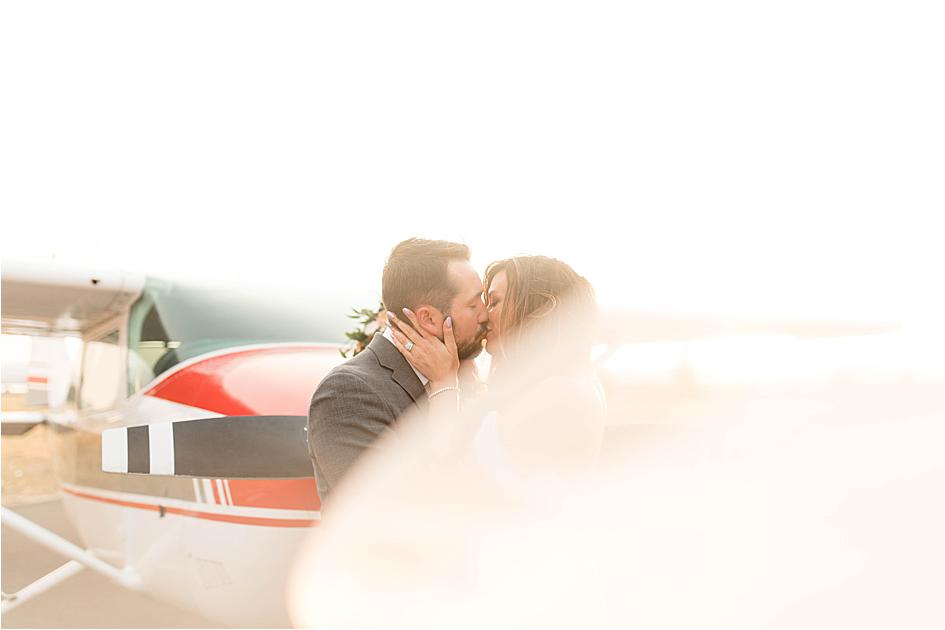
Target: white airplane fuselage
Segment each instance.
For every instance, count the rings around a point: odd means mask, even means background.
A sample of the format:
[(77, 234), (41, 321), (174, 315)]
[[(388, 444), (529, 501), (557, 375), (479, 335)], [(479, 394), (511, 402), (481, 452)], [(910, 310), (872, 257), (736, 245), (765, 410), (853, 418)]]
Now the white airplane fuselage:
[[(343, 359), (329, 320), (337, 307), (302, 296), (278, 303), (256, 295), (236, 295), (231, 289), (191, 287), (159, 280), (112, 275), (84, 275), (72, 269), (58, 275), (40, 268), (4, 265), (4, 331), (33, 334), (79, 334), (85, 343), (78, 383), (50, 383), (50, 390), (63, 392), (47, 419), (54, 473), (61, 483), (64, 507), (88, 552), (119, 569), (130, 571), (143, 591), (159, 599), (196, 612), (221, 625), (284, 627), (290, 623), (286, 610), (285, 585), (299, 546), (320, 520), (320, 504), (305, 437), (305, 421), (311, 396), (321, 379)], [(140, 439), (127, 441), (122, 472), (106, 472), (114, 443), (103, 458), (103, 434), (126, 434)], [(180, 462), (176, 471), (148, 465), (169, 457)], [(189, 431), (173, 435), (172, 423), (187, 423)]]
[[(49, 425), (55, 472), (61, 483), (65, 508), (87, 549), (117, 567), (132, 567), (139, 575), (145, 590), (159, 598), (226, 625), (285, 626), (290, 623), (285, 611), (285, 583), (299, 545), (321, 517), (314, 477), (276, 478), (230, 478), (102, 472), (101, 430), (226, 416), (305, 416), (311, 392), (327, 371), (341, 359), (335, 346), (280, 345), (230, 349), (195, 359), (161, 376), (142, 393), (131, 397), (113, 409), (58, 418)], [(192, 396), (193, 405), (161, 396), (180, 399)]]

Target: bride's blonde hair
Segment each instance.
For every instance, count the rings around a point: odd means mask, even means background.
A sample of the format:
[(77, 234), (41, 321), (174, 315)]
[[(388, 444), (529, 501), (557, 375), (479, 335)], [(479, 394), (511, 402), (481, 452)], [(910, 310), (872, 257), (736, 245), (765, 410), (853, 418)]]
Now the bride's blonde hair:
[[(504, 270), (507, 275), (507, 292), (503, 306), (500, 324), (503, 337), (501, 357), (493, 357), (493, 367), (508, 360), (540, 364), (544, 373), (589, 367), (590, 352), (596, 325), (596, 305), (594, 291), (589, 281), (560, 260), (544, 256), (517, 256), (489, 263), (484, 275), (484, 288), (487, 292), (497, 274)], [(528, 356), (533, 356), (535, 361), (529, 361)]]

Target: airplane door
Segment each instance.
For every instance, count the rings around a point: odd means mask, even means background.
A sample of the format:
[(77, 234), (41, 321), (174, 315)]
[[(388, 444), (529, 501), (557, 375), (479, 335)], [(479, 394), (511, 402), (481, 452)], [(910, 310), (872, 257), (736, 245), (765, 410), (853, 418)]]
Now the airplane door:
[(79, 397), (78, 403), (81, 411), (90, 412), (99, 411), (113, 407), (117, 404), (123, 375), (122, 353), (119, 343), (119, 330), (113, 329), (86, 341), (83, 356)]

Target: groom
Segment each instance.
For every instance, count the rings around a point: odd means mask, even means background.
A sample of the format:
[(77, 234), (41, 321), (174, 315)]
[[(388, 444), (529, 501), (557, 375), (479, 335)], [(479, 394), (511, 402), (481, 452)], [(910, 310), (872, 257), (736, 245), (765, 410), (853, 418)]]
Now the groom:
[[(374, 443), (384, 432), (396, 429), (397, 417), (425, 402), (427, 378), (408, 363), (389, 339), (390, 331), (376, 335), (364, 351), (331, 371), (318, 385), (310, 404), (307, 432), (308, 446), (313, 459), (319, 495), (324, 502), (365, 449), (376, 448)], [(482, 296), (482, 281), (469, 261), (470, 253), (466, 245), (445, 241), (411, 238), (400, 243), (393, 249), (384, 267), (382, 279), (382, 299), (386, 309), (401, 316), (404, 306), (414, 311), (420, 325), (442, 339), (443, 320), (451, 316), (460, 360), (473, 359), (480, 351), (488, 319)]]

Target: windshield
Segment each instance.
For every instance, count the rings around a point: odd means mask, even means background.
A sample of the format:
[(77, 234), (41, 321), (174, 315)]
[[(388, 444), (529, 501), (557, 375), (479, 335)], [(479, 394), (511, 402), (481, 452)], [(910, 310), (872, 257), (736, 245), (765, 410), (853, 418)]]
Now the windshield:
[(318, 296), (301, 291), (292, 294), (273, 292), (250, 292), (242, 288), (199, 286), (148, 279), (141, 297), (131, 309), (129, 321), (129, 394), (138, 391), (157, 376), (180, 362), (208, 352), (242, 345), (281, 342), (308, 342), (343, 343), (346, 321), (345, 315), (351, 309), (350, 299), (339, 296)]

